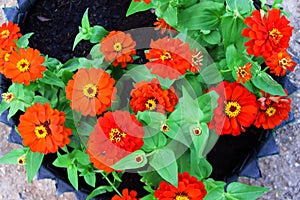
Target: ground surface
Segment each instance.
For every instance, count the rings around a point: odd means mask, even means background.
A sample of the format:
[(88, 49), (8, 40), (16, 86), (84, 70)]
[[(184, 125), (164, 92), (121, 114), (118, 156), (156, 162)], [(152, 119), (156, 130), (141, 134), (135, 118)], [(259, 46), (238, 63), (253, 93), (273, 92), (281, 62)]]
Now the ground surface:
[[(276, 140), (280, 150), (280, 155), (272, 156), (260, 159), (259, 162), (263, 177), (259, 179), (253, 179), (241, 178), (240, 181), (254, 185), (260, 185), (265, 187), (269, 187), (272, 190), (260, 199), (280, 199), (292, 199), (290, 200), (300, 199), (300, 159), (299, 155), (300, 149), (300, 91), (298, 91), (291, 96), (293, 103), (292, 107), (296, 120), (296, 121), (280, 129), (275, 132)], [(35, 200), (39, 199), (56, 200), (67, 200), (76, 199), (72, 193), (61, 195), (57, 195), (55, 189), (55, 182), (51, 180), (36, 180), (29, 184), (26, 179), (25, 171), (23, 167), (19, 166), (0, 165), (0, 200)], [(292, 24), (295, 28), (293, 37), (291, 43), (290, 53), (295, 57), (300, 58), (300, 11), (300, 0), (284, 0), (284, 6), (291, 14), (290, 19)], [(18, 146), (6, 142), (7, 135), (9, 134), (9, 128), (1, 124), (0, 125), (0, 157)], [(290, 76), (291, 80), (300, 88), (300, 68), (298, 65), (294, 72)], [(15, 0), (0, 0), (0, 7), (14, 5)], [(3, 22), (2, 12), (0, 16), (0, 21)]]

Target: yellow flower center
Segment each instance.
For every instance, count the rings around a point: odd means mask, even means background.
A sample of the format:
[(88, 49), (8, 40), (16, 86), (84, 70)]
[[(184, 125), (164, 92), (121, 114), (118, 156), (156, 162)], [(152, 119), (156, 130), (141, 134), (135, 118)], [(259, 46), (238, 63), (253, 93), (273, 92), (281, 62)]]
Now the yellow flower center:
[(281, 39), (283, 36), (279, 30), (275, 28), (273, 28), (270, 32), (269, 30), (269, 35), (274, 39), (274, 43), (277, 44), (278, 44)]
[(30, 66), (30, 62), (26, 59), (21, 59), (17, 64), (17, 68), (21, 71), (19, 72), (24, 72), (28, 71)]
[(266, 112), (265, 110), (266, 115), (270, 117), (274, 115), (276, 113), (276, 109), (274, 107), (271, 107), (267, 108)]
[(177, 196), (173, 199), (176, 200), (190, 200), (190, 199), (187, 195), (183, 194), (179, 194), (181, 195), (175, 195)]
[(48, 133), (46, 127), (42, 125), (38, 125), (40, 126), (36, 126), (35, 131), (36, 136), (40, 139), (45, 138), (46, 137)]
[(117, 128), (112, 128), (109, 134), (109, 138), (111, 142), (113, 142), (117, 143), (121, 141), (123, 139), (121, 138), (125, 138), (127, 134), (123, 132), (122, 132)]
[(161, 60), (163, 61), (167, 60), (171, 60), (172, 58), (171, 54), (169, 52), (165, 51), (164, 51), (162, 55), (160, 57)]
[(8, 30), (3, 30), (1, 33), (2, 37), (1, 35), (1, 38), (5, 39), (9, 37), (10, 33), (10, 31)]
[(2, 93), (1, 95), (4, 101), (8, 103), (12, 102), (14, 100), (14, 96), (13, 93), (8, 93), (10, 92), (6, 93)]
[(91, 84), (88, 84), (84, 86), (83, 91), (84, 96), (88, 97), (89, 98), (94, 98), (97, 94), (97, 87), (95, 85)]
[(168, 132), (169, 132), (169, 126), (166, 124), (162, 124), (161, 128), (160, 129), (161, 131), (165, 133)]
[(6, 62), (10, 61), (9, 60), (10, 55), (12, 55), (10, 53), (6, 53), (4, 56), (5, 63)]
[(230, 117), (234, 117), (238, 116), (241, 110), (241, 107), (239, 103), (237, 102), (227, 102), (225, 109), (225, 111), (226, 115)]
[(238, 67), (238, 69), (237, 74), (243, 78), (245, 78), (248, 74), (247, 69), (246, 71), (245, 67)]
[(26, 156), (24, 155), (22, 156), (20, 156), (17, 161), (18, 164), (21, 165), (25, 165), (26, 163)]
[(156, 109), (157, 104), (155, 100), (153, 99), (148, 99), (146, 103), (145, 104), (147, 110), (152, 110)]
[(122, 44), (120, 42), (116, 42), (118, 43), (115, 43), (113, 47), (116, 52), (120, 52), (122, 49)]
[(287, 66), (289, 62), (288, 61), (286, 58), (282, 58), (282, 59), (278, 61), (279, 66), (280, 66), (284, 69), (286, 69), (286, 64)]
[(26, 163), (26, 156), (20, 156), (18, 159), (18, 164), (21, 165), (25, 165)]

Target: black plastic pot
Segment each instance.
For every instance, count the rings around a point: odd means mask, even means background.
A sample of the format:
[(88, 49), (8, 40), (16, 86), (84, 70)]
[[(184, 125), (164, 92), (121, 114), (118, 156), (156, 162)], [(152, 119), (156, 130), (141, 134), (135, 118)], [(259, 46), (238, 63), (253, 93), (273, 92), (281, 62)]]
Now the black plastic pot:
[[(83, 41), (73, 53), (72, 50), (72, 43), (78, 31), (82, 16), (87, 7), (91, 8), (89, 11), (92, 25), (100, 24), (108, 30), (126, 30), (134, 28), (152, 26), (155, 16), (149, 11), (137, 14), (129, 18), (125, 18), (125, 14), (131, 0), (119, 0), (115, 1), (103, 0), (97, 0), (93, 1), (87, 0), (69, 0), (71, 1), (57, 0), (50, 1), (42, 0), (18, 0), (19, 8), (5, 8), (4, 11), (9, 20), (20, 24), (23, 33), (36, 32), (30, 41), (30, 46), (38, 49), (43, 53), (53, 57), (57, 58), (63, 62), (74, 56), (86, 56), (92, 46), (88, 43)], [(239, 176), (244, 176), (257, 178), (261, 176), (258, 164), (258, 158), (279, 153), (273, 136), (272, 131), (265, 131), (251, 127), (244, 133), (239, 136), (224, 136), (220, 137), (217, 143), (207, 157), (208, 161), (213, 165), (213, 172), (212, 177), (218, 180), (223, 180), (227, 182), (236, 181)], [(80, 180), (80, 187), (78, 192), (70, 185), (67, 176), (67, 172), (52, 165), (56, 155), (52, 154), (46, 156), (39, 171), (38, 175), (38, 179), (47, 178), (55, 179), (57, 184), (57, 192), (60, 193), (73, 191), (76, 195), (78, 199), (84, 199), (93, 189)], [(140, 195), (145, 193), (139, 181), (140, 177), (136, 174), (125, 174), (123, 182), (120, 187), (138, 190)], [(288, 90), (289, 94), (293, 93), (297, 89), (286, 76), (277, 80)], [(18, 124), (18, 115), (14, 116), (12, 120), (7, 121), (7, 112), (1, 116), (0, 121), (12, 127)], [(0, 92), (6, 92), (11, 82), (1, 75)], [(9, 139), (10, 142), (18, 143), (22, 143), (20, 136), (12, 129)], [(110, 199), (112, 195), (108, 193), (98, 197), (98, 199)], [(68, 18), (63, 10), (69, 8), (68, 13), (72, 13), (72, 18)], [(287, 123), (294, 120), (292, 113), (290, 119), (284, 123)], [(255, 1), (255, 5), (259, 7), (259, 1)]]

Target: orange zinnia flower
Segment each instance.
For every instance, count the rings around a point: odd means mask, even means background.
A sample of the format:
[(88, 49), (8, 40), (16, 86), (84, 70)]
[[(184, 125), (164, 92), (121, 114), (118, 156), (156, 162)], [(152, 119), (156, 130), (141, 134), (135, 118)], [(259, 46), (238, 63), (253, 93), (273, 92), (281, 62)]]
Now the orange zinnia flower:
[(112, 102), (115, 98), (116, 87), (114, 87), (115, 81), (110, 75), (101, 68), (97, 69), (93, 68), (89, 69), (82, 68), (77, 71), (72, 80), (69, 80), (68, 84), (66, 88), (66, 98), (71, 101), (70, 105), (72, 109), (82, 113), (82, 115), (86, 116), (88, 115), (93, 116), (102, 114), (106, 109), (110, 107)]
[(95, 127), (93, 132), (89, 136), (87, 152), (90, 156), (90, 159), (96, 168), (109, 172), (115, 171), (110, 167), (124, 157), (135, 151), (139, 149), (143, 146), (144, 142), (143, 141), (144, 131), (141, 124), (137, 120), (134, 115), (132, 115), (127, 111), (120, 111), (118, 110), (114, 112), (109, 112), (105, 113), (103, 117), (98, 118), (98, 122)]
[(11, 47), (6, 49), (4, 48), (0, 48), (0, 73), (5, 74), (6, 64), (7, 63), (8, 63), (10, 56), (15, 49), (14, 47)]
[(192, 56), (193, 54), (188, 44), (183, 42), (177, 38), (176, 39), (172, 38), (165, 37), (155, 41), (151, 40), (150, 46), (151, 48), (147, 54), (146, 52), (146, 58), (150, 60), (150, 62), (146, 63), (147, 68), (152, 70), (151, 73), (158, 75), (163, 78), (176, 79), (180, 76), (185, 74), (187, 70), (192, 71), (193, 68), (192, 63)]
[[(151, 1), (152, 0), (142, 0), (147, 4), (149, 4)], [(134, 0), (134, 2), (141, 2), (141, 0)]]
[(254, 125), (258, 128), (262, 127), (265, 129), (273, 129), (277, 126), (281, 124), (283, 120), (288, 120), (289, 117), (288, 114), (290, 112), (291, 106), (290, 108), (291, 101), (290, 99), (282, 96), (270, 96), (269, 94), (265, 93), (262, 90), (263, 97), (262, 97), (257, 101), (259, 108), (258, 114), (254, 123)]
[(172, 33), (176, 32), (176, 29), (175, 29), (168, 24), (166, 22), (163, 18), (158, 18), (156, 22), (154, 22), (155, 30), (160, 30), (160, 33), (163, 34), (167, 31), (170, 33), (172, 32)]
[(175, 186), (171, 185), (165, 181), (162, 181), (159, 185), (159, 189), (155, 190), (154, 196), (160, 200), (175, 200), (179, 199), (186, 200), (201, 200), (206, 196), (207, 192), (204, 185), (202, 181), (198, 181), (194, 176), (189, 176), (191, 175), (187, 172), (182, 173), (182, 174), (178, 173), (178, 187), (176, 188)]
[(34, 105), (28, 108), (24, 114), (20, 116), (20, 122), (18, 126), (18, 129), (23, 140), (23, 144), (30, 147), (31, 151), (43, 153), (43, 154), (54, 153), (58, 151), (58, 147), (63, 147), (70, 142), (69, 136), (72, 134), (72, 130), (70, 128), (66, 128), (64, 124), (66, 119), (65, 117), (65, 113), (61, 112), (56, 109), (52, 109), (48, 103), (44, 104), (36, 103)]
[(249, 61), (247, 64), (242, 67), (238, 67), (238, 69), (236, 73), (237, 77), (237, 81), (235, 82), (240, 83), (241, 81), (244, 85), (246, 82), (246, 81), (250, 81), (252, 77), (252, 74), (250, 68), (251, 70), (252, 65)]
[(118, 66), (120, 64), (122, 68), (126, 68), (128, 61), (129, 63), (133, 62), (132, 54), (133, 55), (137, 54), (135, 49), (136, 43), (132, 38), (130, 34), (128, 32), (127, 34), (121, 31), (113, 31), (109, 33), (109, 35), (104, 38), (100, 43), (101, 44), (100, 51), (105, 55), (105, 59), (108, 63), (113, 61), (112, 65), (114, 66)]
[(278, 52), (280, 53), (275, 52), (272, 56), (268, 57), (266, 61), (266, 65), (270, 68), (270, 72), (273, 73), (278, 76), (282, 76), (286, 75), (287, 70), (293, 71), (295, 66), (296, 66), (296, 62), (292, 61), (292, 57), (285, 51)]
[(221, 135), (226, 134), (231, 134), (234, 136), (239, 135), (240, 133), (245, 131), (245, 127), (249, 127), (254, 121), (256, 117), (258, 109), (256, 103), (256, 96), (250, 92), (243, 86), (235, 82), (233, 83), (228, 83), (226, 80), (210, 90), (215, 90), (219, 95), (218, 103), (218, 107), (214, 111), (214, 115), (209, 127), (215, 129), (216, 133)]
[(280, 49), (286, 49), (289, 45), (289, 41), (292, 34), (293, 27), (289, 26), (289, 22), (285, 16), (280, 16), (280, 10), (275, 8), (268, 11), (268, 16), (265, 16), (264, 13), (257, 10), (253, 11), (252, 16), (245, 19), (245, 23), (251, 28), (245, 28), (242, 33), (243, 37), (248, 37), (251, 39), (244, 45), (247, 46), (247, 52), (252, 55), (258, 56), (262, 55), (265, 59), (272, 55), (274, 51), (279, 53)]
[(153, 79), (150, 83), (145, 82), (147, 81), (142, 81), (138, 83), (135, 84), (135, 88), (131, 93), (130, 108), (136, 113), (139, 111), (151, 110), (155, 110), (158, 112), (165, 113), (165, 111), (169, 112), (173, 111), (175, 106), (178, 102), (178, 98), (173, 87), (171, 87), (167, 90), (163, 90), (157, 79)]
[(16, 45), (15, 41), (19, 39), (22, 35), (20, 32), (20, 29), (17, 24), (11, 23), (13, 22), (8, 22), (8, 24), (4, 22), (0, 28), (0, 47), (3, 48), (10, 47), (8, 46), (16, 47)]
[(22, 48), (17, 51), (19, 52), (13, 51), (9, 57), (8, 61), (6, 64), (6, 69), (4, 70), (4, 74), (7, 78), (11, 78), (12, 82), (23, 83), (27, 86), (30, 84), (30, 80), (34, 82), (37, 78), (42, 78), (43, 76), (42, 72), (46, 71), (46, 67), (41, 64), (43, 64), (45, 60), (43, 56), (40, 56), (40, 52), (38, 50), (30, 48), (26, 49)]
[(122, 197), (118, 196), (120, 195), (116, 195), (110, 200), (137, 200), (140, 199), (135, 196), (137, 196), (137, 192), (135, 190), (131, 190), (129, 193), (129, 190), (126, 188), (122, 190)]

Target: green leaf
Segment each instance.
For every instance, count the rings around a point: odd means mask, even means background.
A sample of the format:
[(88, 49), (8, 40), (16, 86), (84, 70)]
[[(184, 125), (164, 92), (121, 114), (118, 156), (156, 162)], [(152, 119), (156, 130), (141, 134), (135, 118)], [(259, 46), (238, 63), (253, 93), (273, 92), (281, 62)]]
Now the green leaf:
[(219, 96), (217, 92), (213, 91), (212, 91), (198, 97), (197, 100), (198, 100), (198, 104), (203, 113), (203, 118), (200, 120), (203, 122), (210, 122), (213, 116), (214, 109), (218, 106), (217, 99), (218, 101)]
[(166, 24), (168, 24), (173, 27), (176, 27), (178, 22), (178, 11), (176, 7), (173, 7), (169, 5), (168, 7), (163, 14), (162, 18), (168, 23)]
[(228, 199), (224, 196), (224, 188), (218, 187), (214, 189), (209, 191), (205, 197), (204, 200), (230, 200)]
[(85, 35), (82, 31), (81, 33), (82, 29), (80, 29), (79, 33), (76, 35), (73, 46), (72, 50), (74, 51), (75, 47), (77, 46), (80, 41), (84, 40), (88, 40), (90, 39), (90, 35), (86, 34)]
[(100, 50), (100, 43), (95, 45), (94, 45), (91, 50), (90, 53), (92, 57), (92, 59), (104, 59), (104, 55)]
[(62, 88), (65, 88), (66, 85), (65, 84), (62, 80), (57, 77), (57, 75), (52, 72), (48, 70), (47, 69), (44, 73), (44, 76), (41, 80), (40, 78), (40, 82), (45, 83), (50, 85), (54, 85)]
[(85, 29), (85, 31), (83, 30), (82, 29), (83, 33), (85, 33), (89, 32), (90, 26), (89, 18), (88, 16), (88, 12), (89, 8), (87, 8), (82, 18), (81, 23), (83, 29)]
[(202, 158), (196, 157), (197, 156), (192, 153), (191, 156), (191, 166), (195, 166), (196, 167), (191, 167), (191, 175), (195, 176), (198, 180), (202, 180), (208, 178), (211, 174), (213, 169), (209, 162), (203, 156)]
[(234, 17), (237, 17), (241, 15), (244, 17), (251, 14), (252, 12), (255, 8), (252, 1), (246, 0), (226, 0), (227, 9), (231, 10), (231, 11), (235, 12), (236, 16)]
[(231, 44), (235, 44), (240, 52), (244, 52), (243, 51), (245, 48), (244, 44), (247, 40), (247, 38), (243, 37), (241, 33), (244, 28), (246, 28), (246, 26), (243, 20), (240, 18), (235, 17), (234, 15), (230, 13), (226, 13), (222, 18), (221, 22), (222, 34), (223, 41), (224, 47), (225, 48)]
[(192, 137), (192, 142), (193, 140), (194, 147), (196, 151), (196, 155), (198, 158), (204, 156), (203, 153), (204, 150), (206, 146), (207, 141), (209, 137), (209, 130), (207, 124), (202, 122), (201, 124), (195, 127), (196, 128), (202, 132), (200, 133), (202, 134), (198, 135), (193, 134), (193, 131), (194, 127), (190, 132), (192, 133), (190, 133)]
[(66, 168), (71, 164), (73, 163), (73, 157), (72, 159), (71, 154), (60, 155), (58, 152), (58, 156), (53, 163), (53, 165), (57, 167)]
[(113, 190), (112, 187), (113, 186), (100, 186), (94, 190), (87, 196), (86, 200), (91, 200), (92, 198), (97, 196), (98, 195), (103, 194), (107, 192), (109, 192)]
[(93, 43), (98, 43), (104, 38), (108, 35), (109, 32), (101, 26), (93, 26), (91, 29), (91, 35), (90, 42)]
[(217, 68), (215, 64), (212, 64), (206, 67), (203, 67), (200, 72), (200, 81), (205, 84), (215, 84), (221, 82), (223, 79), (221, 75), (221, 74)]
[(221, 42), (221, 35), (219, 31), (213, 31), (211, 32), (210, 33), (210, 34), (205, 35), (204, 34), (202, 38), (209, 44), (215, 45), (216, 44), (220, 44)]
[(0, 115), (4, 112), (10, 107), (10, 103), (8, 103), (4, 101), (2, 101), (0, 105)]
[[(148, 128), (144, 131), (146, 132), (146, 136), (144, 138), (144, 144), (142, 148), (144, 150), (147, 152), (150, 152), (157, 149), (161, 148), (165, 146), (167, 142), (167, 139), (165, 135), (159, 131), (155, 129)], [(148, 133), (150, 132), (149, 129), (154, 131), (153, 131), (148, 135), (152, 135), (154, 136), (147, 137)], [(154, 132), (154, 134), (152, 133)]]
[(123, 158), (119, 161), (113, 165), (112, 166), (113, 169), (118, 170), (135, 169), (140, 168), (146, 165), (148, 161), (146, 155), (144, 151), (140, 150), (139, 150), (137, 151), (136, 151)]
[(34, 177), (37, 173), (42, 163), (44, 156), (45, 155), (37, 152), (33, 152), (29, 151), (26, 156), (26, 166), (25, 164), (26, 171), (28, 178), (28, 182), (31, 183)]
[(179, 13), (178, 18), (178, 26), (181, 26), (190, 30), (212, 30), (216, 29), (219, 25), (221, 16), (222, 15), (225, 8), (223, 3), (209, 2), (200, 2), (186, 9)]
[(144, 1), (138, 2), (136, 2), (133, 0), (132, 1), (127, 11), (126, 16), (127, 17), (135, 13), (151, 9), (152, 8), (154, 8), (154, 4), (151, 2), (148, 4), (147, 5)]
[(237, 182), (233, 182), (229, 184), (227, 188), (227, 194), (231, 195), (230, 196), (240, 200), (251, 200), (256, 199), (268, 191), (269, 191), (269, 188), (267, 188), (256, 186), (252, 186), (244, 184)]
[(176, 162), (176, 158), (172, 150), (165, 148), (164, 149), (156, 150), (154, 154), (151, 157), (149, 162), (150, 166), (152, 166), (162, 178), (176, 187), (178, 186), (178, 175), (177, 177), (178, 171), (178, 167)]
[(84, 179), (86, 183), (93, 187), (95, 187), (96, 181), (96, 176), (94, 172), (90, 172), (84, 175)]
[(132, 65), (132, 64), (127, 67), (131, 66), (135, 66), (133, 68), (128, 71), (127, 72), (127, 73), (123, 76), (132, 78), (135, 82), (139, 82), (145, 80), (145, 81), (149, 81), (155, 77), (145, 65)]
[(241, 60), (237, 51), (237, 50), (233, 44), (229, 45), (226, 49), (226, 59), (228, 68), (230, 69), (234, 72), (236, 72), (238, 67), (241, 66), (242, 66), (242, 60)]
[(28, 33), (24, 35), (20, 38), (18, 40), (16, 44), (18, 48), (27, 48), (29, 44), (29, 41), (30, 37), (35, 33)]
[(163, 181), (162, 177), (152, 168), (149, 169), (145, 172), (140, 172), (138, 173), (142, 176), (141, 181), (145, 183), (147, 185), (151, 186), (155, 186), (159, 185), (160, 182)]
[(73, 154), (75, 159), (76, 159), (76, 161), (82, 165), (88, 165), (90, 164), (90, 160), (88, 155), (86, 153), (79, 150), (75, 150), (71, 153)]
[(73, 187), (77, 190), (78, 190), (78, 174), (76, 166), (74, 164), (70, 164), (67, 168), (67, 172), (68, 178)]
[(2, 157), (0, 159), (0, 163), (3, 164), (18, 164), (18, 158), (19, 158), (27, 153), (26, 152), (24, 149), (15, 149), (13, 150), (12, 150)]
[(204, 180), (203, 181), (203, 182), (207, 191), (209, 192), (211, 190), (217, 188), (221, 188), (223, 192), (224, 190), (225, 185), (226, 187), (226, 182), (222, 181), (216, 181), (211, 178), (209, 178)]
[(273, 79), (270, 75), (265, 72), (260, 72), (259, 74), (251, 79), (252, 83), (258, 88), (272, 95), (285, 96), (286, 96), (286, 94), (282, 86)]
[(212, 150), (216, 143), (219, 138), (220, 135), (215, 133), (213, 130), (210, 130), (209, 132), (209, 136), (207, 140), (207, 142), (205, 148), (203, 152), (203, 156), (205, 156)]

